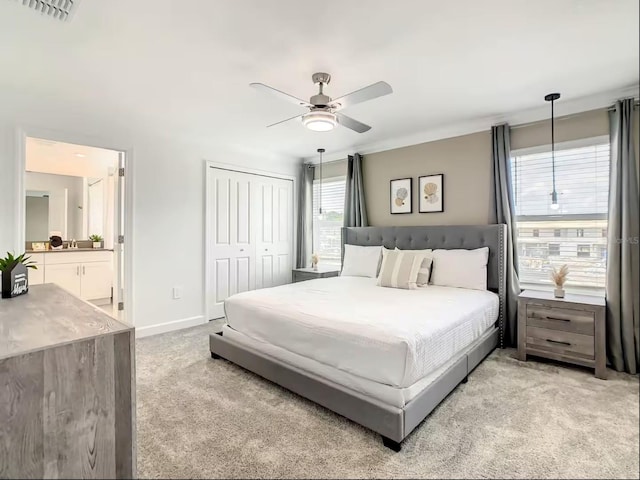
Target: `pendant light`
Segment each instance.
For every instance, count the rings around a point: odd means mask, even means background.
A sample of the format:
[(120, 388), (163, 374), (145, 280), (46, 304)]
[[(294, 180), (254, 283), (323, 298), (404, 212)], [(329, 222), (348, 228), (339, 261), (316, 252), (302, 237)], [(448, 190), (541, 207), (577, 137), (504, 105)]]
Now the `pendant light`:
[(319, 186), (319, 218), (323, 220), (322, 199), (323, 174), (322, 168), (323, 156), (324, 151), (325, 153), (325, 148), (318, 148), (317, 151), (319, 154), (320, 159), (319, 164), (319, 175), (320, 179)]
[(546, 101), (551, 102), (551, 142), (552, 164), (552, 184), (553, 186), (551, 196), (551, 203), (550, 208), (553, 210), (559, 210), (558, 195), (556, 190), (555, 173), (555, 147), (554, 102), (560, 98), (560, 93), (550, 93), (544, 97)]

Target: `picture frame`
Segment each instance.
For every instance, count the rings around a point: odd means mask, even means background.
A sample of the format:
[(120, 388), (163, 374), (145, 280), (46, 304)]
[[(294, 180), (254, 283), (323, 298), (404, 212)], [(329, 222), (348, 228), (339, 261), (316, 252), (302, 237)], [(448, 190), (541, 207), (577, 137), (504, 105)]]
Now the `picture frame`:
[(444, 212), (444, 174), (432, 174), (430, 175), (420, 176), (418, 183), (419, 192), (418, 196), (419, 200), (419, 213), (439, 213)]
[(412, 177), (404, 178), (390, 180), (390, 214), (409, 214), (413, 212), (412, 203)]
[(32, 242), (32, 244), (31, 249), (34, 251), (45, 251), (46, 249), (46, 242)]

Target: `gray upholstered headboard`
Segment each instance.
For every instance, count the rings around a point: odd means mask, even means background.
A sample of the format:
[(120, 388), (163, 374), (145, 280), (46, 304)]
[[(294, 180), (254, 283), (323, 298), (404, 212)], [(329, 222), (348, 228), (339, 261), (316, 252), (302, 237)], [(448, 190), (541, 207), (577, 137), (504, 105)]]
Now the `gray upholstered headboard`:
[(499, 295), (500, 305), (499, 323), (502, 331), (505, 308), (506, 290), (506, 225), (502, 224), (497, 225), (457, 226), (417, 226), (395, 227), (342, 227), (342, 256), (344, 256), (344, 244), (371, 246), (381, 245), (387, 248), (412, 249), (473, 249), (483, 247), (489, 247), (488, 273), (487, 284), (488, 288)]

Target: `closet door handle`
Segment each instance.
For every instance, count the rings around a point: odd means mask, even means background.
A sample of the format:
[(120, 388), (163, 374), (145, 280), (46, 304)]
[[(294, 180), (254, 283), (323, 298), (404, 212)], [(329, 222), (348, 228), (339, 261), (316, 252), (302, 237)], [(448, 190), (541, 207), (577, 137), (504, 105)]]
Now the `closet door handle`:
[(77, 276), (80, 276), (80, 266), (77, 266), (76, 271)]
[(83, 264), (82, 269), (82, 274), (85, 275), (85, 267)]

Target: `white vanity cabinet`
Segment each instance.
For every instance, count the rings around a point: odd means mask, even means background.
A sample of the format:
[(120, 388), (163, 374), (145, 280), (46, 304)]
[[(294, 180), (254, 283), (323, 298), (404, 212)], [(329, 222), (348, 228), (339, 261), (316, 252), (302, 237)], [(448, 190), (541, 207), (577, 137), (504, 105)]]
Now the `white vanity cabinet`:
[(45, 283), (53, 283), (61, 287), (76, 296), (81, 297), (81, 288), (80, 265), (71, 263), (67, 264), (63, 263), (64, 264), (52, 264), (46, 266)]
[(107, 250), (85, 251), (64, 250), (62, 251), (48, 251), (44, 253), (32, 254), (32, 258), (37, 262), (38, 270), (30, 270), (29, 275), (30, 284), (35, 285), (39, 283), (53, 283), (58, 285), (73, 294), (85, 300), (93, 300), (110, 299), (112, 295), (113, 275), (113, 252)]
[(36, 285), (44, 283), (44, 253), (29, 253), (29, 252), (25, 255), (29, 257), (29, 261), (33, 263), (37, 268), (35, 269), (29, 269), (28, 272), (29, 285)]

